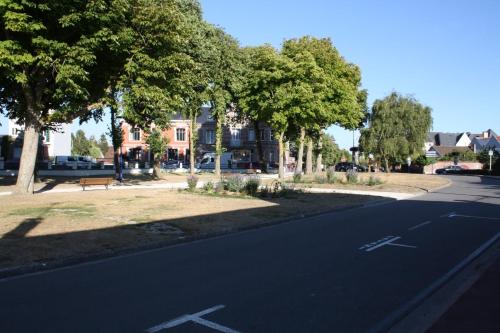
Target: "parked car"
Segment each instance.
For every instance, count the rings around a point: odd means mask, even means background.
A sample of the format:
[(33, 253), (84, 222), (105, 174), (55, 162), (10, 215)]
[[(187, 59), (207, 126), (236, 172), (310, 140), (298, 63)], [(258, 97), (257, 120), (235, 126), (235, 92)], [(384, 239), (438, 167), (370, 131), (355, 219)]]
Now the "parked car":
[(349, 170), (354, 170), (360, 172), (364, 172), (368, 171), (368, 167), (363, 165), (358, 165), (351, 162), (341, 162), (335, 165), (335, 171), (344, 172), (348, 171)]
[[(199, 169), (214, 169), (215, 167), (215, 160), (216, 154), (214, 153), (205, 153), (202, 158), (201, 161), (195, 166)], [(228, 168), (232, 168), (233, 164), (234, 164), (233, 159), (233, 154), (230, 152), (226, 152), (221, 155), (220, 160), (221, 168), (223, 169)]]
[(462, 167), (454, 165), (451, 165), (444, 168), (441, 168), (436, 170), (436, 174), (460, 174), (464, 172), (464, 170)]

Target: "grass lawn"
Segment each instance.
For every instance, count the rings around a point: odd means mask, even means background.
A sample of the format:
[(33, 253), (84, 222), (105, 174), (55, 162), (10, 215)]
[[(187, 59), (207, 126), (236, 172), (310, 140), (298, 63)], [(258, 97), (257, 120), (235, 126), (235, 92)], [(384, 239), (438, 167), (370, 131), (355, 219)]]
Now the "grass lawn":
[(100, 254), (111, 254), (118, 250), (158, 244), (176, 243), (183, 240), (209, 236), (273, 223), (291, 217), (312, 214), (337, 209), (352, 207), (371, 201), (380, 199), (380, 197), (331, 194), (294, 193), (289, 197), (269, 199), (246, 197), (237, 197), (233, 195), (212, 195), (163, 190), (134, 189), (125, 191), (111, 190), (102, 190), (66, 193), (54, 193), (38, 194), (31, 197), (1, 196), (0, 219), (0, 270), (13, 267)]

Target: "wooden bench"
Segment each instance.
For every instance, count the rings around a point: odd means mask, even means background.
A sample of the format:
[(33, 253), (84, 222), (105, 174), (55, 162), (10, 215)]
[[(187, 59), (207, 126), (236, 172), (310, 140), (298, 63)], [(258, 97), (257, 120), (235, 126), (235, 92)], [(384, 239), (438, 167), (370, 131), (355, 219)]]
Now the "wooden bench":
[(112, 184), (113, 180), (113, 178), (80, 178), (80, 184), (82, 187), (83, 191), (85, 191), (85, 187), (87, 186), (96, 185), (104, 185), (106, 188), (107, 191), (109, 185)]

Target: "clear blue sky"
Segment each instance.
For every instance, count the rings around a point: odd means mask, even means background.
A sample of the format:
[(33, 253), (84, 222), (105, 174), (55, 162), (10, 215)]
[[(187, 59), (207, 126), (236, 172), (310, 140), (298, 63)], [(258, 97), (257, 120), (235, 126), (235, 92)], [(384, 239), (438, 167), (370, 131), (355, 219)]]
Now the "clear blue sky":
[[(341, 53), (349, 61), (359, 65), (363, 75), (363, 87), (368, 90), (370, 106), (375, 99), (382, 98), (394, 90), (406, 94), (410, 94), (433, 109), (434, 131), (460, 132), (465, 131), (478, 132), (490, 128), (500, 133), (500, 16), (500, 1), (496, 0), (444, 0), (439, 1), (421, 0), (417, 1), (403, 0), (347, 0), (343, 1), (325, 0), (256, 0), (246, 1), (224, 0), (201, 0), (205, 19), (222, 27), (245, 46), (269, 43), (278, 48), (284, 39), (310, 35), (318, 37), (330, 37)], [(346, 148), (352, 146), (352, 134), (337, 128), (332, 128), (328, 131), (334, 135), (340, 146)], [(83, 128), (86, 132), (97, 136), (106, 131), (107, 124), (88, 124)]]

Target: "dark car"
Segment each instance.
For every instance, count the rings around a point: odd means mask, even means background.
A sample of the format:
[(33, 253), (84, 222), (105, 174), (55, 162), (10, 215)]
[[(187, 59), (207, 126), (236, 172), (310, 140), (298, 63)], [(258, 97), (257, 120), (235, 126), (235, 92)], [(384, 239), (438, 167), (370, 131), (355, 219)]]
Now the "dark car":
[(436, 170), (436, 174), (460, 174), (464, 172), (464, 170), (462, 167), (454, 165), (451, 165), (444, 168), (441, 168)]
[(349, 170), (354, 170), (360, 172), (365, 172), (369, 169), (366, 166), (360, 165), (355, 164), (351, 162), (342, 162), (335, 165), (335, 171), (344, 172), (348, 171)]

